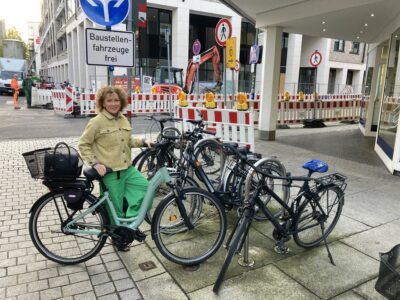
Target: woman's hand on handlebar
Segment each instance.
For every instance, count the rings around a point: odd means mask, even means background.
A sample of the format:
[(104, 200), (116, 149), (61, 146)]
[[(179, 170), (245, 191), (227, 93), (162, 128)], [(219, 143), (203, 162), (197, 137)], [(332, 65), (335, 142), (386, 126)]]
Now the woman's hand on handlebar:
[(107, 172), (107, 167), (102, 164), (98, 163), (94, 165), (93, 168), (97, 171), (99, 175), (103, 177)]

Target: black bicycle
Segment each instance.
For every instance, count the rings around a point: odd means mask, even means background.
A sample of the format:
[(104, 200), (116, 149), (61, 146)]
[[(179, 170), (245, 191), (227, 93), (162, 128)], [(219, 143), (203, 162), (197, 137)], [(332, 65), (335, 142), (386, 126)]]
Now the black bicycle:
[[(328, 168), (327, 164), (321, 161), (314, 160), (306, 163), (302, 167), (308, 170), (308, 176), (288, 176), (283, 178), (272, 174), (257, 167), (262, 164), (262, 159), (255, 164), (247, 163), (253, 169), (246, 180), (246, 186), (250, 185), (254, 176), (258, 177), (257, 186), (250, 190), (243, 207), (238, 210), (239, 216), (229, 237), (226, 242), (227, 254), (213, 289), (216, 294), (222, 282), (225, 274), (234, 255), (240, 253), (245, 241), (255, 215), (257, 204), (262, 213), (270, 220), (274, 227), (273, 236), (276, 241), (275, 249), (281, 253), (285, 253), (289, 250), (285, 244), (293, 236), (295, 243), (304, 248), (315, 247), (324, 241), (330, 261), (334, 264), (326, 239), (336, 225), (341, 214), (344, 201), (344, 192), (347, 185), (345, 176), (337, 173), (317, 178), (311, 177), (314, 172), (324, 173)], [(289, 188), (295, 180), (304, 182), (297, 195), (288, 205), (264, 182), (269, 178), (287, 180)], [(259, 197), (260, 193), (267, 193), (281, 205), (285, 213), (280, 217), (276, 217), (267, 207), (261, 203)]]

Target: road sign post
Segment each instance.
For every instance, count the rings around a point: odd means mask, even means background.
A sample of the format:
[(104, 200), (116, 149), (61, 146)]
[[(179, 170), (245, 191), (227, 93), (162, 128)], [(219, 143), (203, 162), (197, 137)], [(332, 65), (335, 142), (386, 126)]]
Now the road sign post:
[(231, 37), (232, 33), (232, 26), (229, 20), (225, 18), (221, 18), (223, 19), (220, 19), (215, 28), (215, 37), (217, 44), (223, 47), (223, 55), (224, 59), (223, 63), (223, 67), (224, 73), (223, 71), (224, 97), (224, 104), (226, 107), (227, 103), (226, 81), (226, 53), (225, 48), (227, 39)]
[[(193, 60), (193, 62), (197, 64), (196, 73), (196, 83), (195, 81), (197, 92), (197, 101), (199, 101), (199, 92), (200, 94), (199, 87), (199, 74), (200, 60), (201, 58), (199, 54), (200, 54), (201, 50), (201, 44), (199, 40), (197, 39), (196, 39), (193, 44), (192, 49), (194, 55)], [(196, 56), (196, 60), (195, 62), (195, 58)]]
[(315, 70), (314, 89), (314, 99), (313, 118), (311, 119), (307, 119), (303, 121), (304, 127), (309, 128), (318, 128), (325, 127), (325, 125), (321, 119), (316, 119), (316, 108), (318, 103), (317, 102), (317, 69), (320, 64), (321, 64), (322, 60), (322, 55), (319, 51), (315, 50), (311, 55), (310, 58), (310, 62), (311, 66), (313, 66)]

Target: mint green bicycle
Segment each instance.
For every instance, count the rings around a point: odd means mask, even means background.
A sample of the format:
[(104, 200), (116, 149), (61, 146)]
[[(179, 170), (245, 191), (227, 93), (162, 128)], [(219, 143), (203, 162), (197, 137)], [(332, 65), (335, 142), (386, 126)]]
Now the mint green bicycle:
[[(159, 187), (166, 184), (171, 188), (171, 192), (159, 203), (160, 207), (169, 207), (157, 215), (161, 220), (152, 224), (152, 237), (161, 253), (173, 262), (184, 265), (196, 265), (206, 260), (216, 252), (223, 242), (227, 227), (224, 209), (216, 198), (211, 194), (197, 187), (181, 188), (181, 184), (171, 182), (168, 170), (164, 167), (159, 170), (149, 182), (149, 186), (140, 209), (138, 216), (131, 218), (121, 218), (117, 216), (108, 191), (97, 172), (92, 168), (84, 171), (85, 177), (80, 177), (73, 180), (63, 181), (46, 178), (40, 170), (40, 164), (44, 160), (40, 158), (42, 149), (23, 154), (33, 178), (42, 179), (44, 184), (50, 191), (35, 202), (30, 210), (29, 231), (33, 243), (39, 252), (47, 258), (58, 263), (67, 265), (80, 263), (88, 260), (97, 255), (106, 243), (109, 236), (115, 244), (128, 244), (134, 241), (143, 241), (145, 237), (138, 229), (151, 205)], [(99, 198), (93, 195), (94, 180), (98, 180), (104, 193)], [(170, 239), (165, 239), (166, 235), (174, 238), (172, 243)]]

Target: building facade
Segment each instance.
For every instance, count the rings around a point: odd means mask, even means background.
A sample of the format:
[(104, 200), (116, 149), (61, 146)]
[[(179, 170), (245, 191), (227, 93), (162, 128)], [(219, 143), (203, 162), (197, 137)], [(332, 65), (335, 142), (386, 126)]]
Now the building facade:
[(13, 39), (3, 39), (3, 57), (9, 58), (24, 59), (24, 43), (21, 41)]
[[(147, 27), (136, 29), (136, 67), (133, 74), (151, 76), (158, 65), (167, 65), (167, 48), (164, 31), (168, 29), (171, 33), (170, 42), (171, 66), (185, 70), (192, 55), (192, 45), (195, 39), (199, 39), (202, 46), (202, 52), (216, 45), (214, 33), (215, 26), (221, 17), (229, 18), (232, 24), (233, 34), (237, 39), (237, 51), (241, 67), (238, 73), (227, 70), (226, 74), (228, 90), (232, 87), (232, 78), (234, 78), (236, 87), (241, 91), (250, 92), (252, 84), (252, 74), (249, 59), (250, 47), (258, 41), (262, 44), (262, 34), (256, 35), (255, 27), (233, 11), (217, 1), (206, 0), (188, 1), (152, 0), (147, 2)], [(314, 88), (314, 69), (310, 67), (309, 56), (316, 48), (321, 52), (324, 58), (317, 75), (317, 92), (324, 93), (360, 92), (365, 65), (364, 60), (364, 44), (283, 33), (282, 38), (281, 81), (280, 92), (288, 91), (292, 94), (300, 92), (311, 92)], [(57, 83), (68, 79), (73, 85), (82, 89), (92, 89), (107, 83), (107, 67), (86, 65), (85, 28), (102, 28), (86, 18), (77, 0), (42, 0), (42, 22), (40, 26), (41, 46), (40, 51), (42, 63), (41, 74), (53, 77)], [(199, 80), (209, 82), (214, 80), (214, 70), (211, 60), (200, 67)], [(260, 65), (257, 66), (255, 84), (255, 92), (261, 91)], [(126, 74), (126, 68), (116, 68), (113, 74), (120, 75)], [(125, 24), (119, 24), (113, 30), (125, 30)]]
[(27, 23), (28, 31), (28, 49), (31, 53), (31, 59), (28, 63), (28, 71), (29, 71), (35, 74), (40, 74), (41, 63), (40, 46), (40, 38), (39, 29), (40, 23), (38, 22), (29, 22)]

